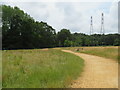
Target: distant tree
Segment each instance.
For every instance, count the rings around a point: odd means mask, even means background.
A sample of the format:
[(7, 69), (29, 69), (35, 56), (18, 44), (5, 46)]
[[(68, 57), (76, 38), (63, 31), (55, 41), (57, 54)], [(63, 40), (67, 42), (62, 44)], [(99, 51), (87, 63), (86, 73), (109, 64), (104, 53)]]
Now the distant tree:
[(20, 49), (37, 48), (47, 48), (60, 46), (62, 47), (79, 46), (109, 46), (107, 45), (115, 46), (119, 46), (120, 44), (120, 39), (119, 41), (120, 35), (120, 34), (106, 34), (108, 35), (102, 34), (97, 34), (89, 35), (81, 33), (73, 33), (73, 34), (67, 29), (63, 29), (56, 33), (55, 29), (51, 28), (53, 27), (47, 24), (47, 23), (42, 21), (40, 22), (36, 21), (29, 15), (23, 11), (21, 10), (17, 7), (12, 7), (4, 5), (2, 5), (2, 32), (1, 31), (0, 33), (2, 33), (2, 36), (0, 36), (1, 39), (2, 37), (2, 48), (5, 49)]
[(78, 33), (74, 33), (72, 37), (72, 41), (74, 42), (74, 46), (82, 46), (82, 35)]
[(114, 42), (114, 46), (119, 46), (120, 44), (120, 40), (119, 39), (115, 39)]
[(59, 33), (58, 31), (57, 38), (58, 42), (62, 45), (59, 46), (64, 46), (65, 39), (66, 40), (71, 40), (71, 34), (69, 30), (67, 29), (62, 29)]
[(64, 42), (64, 46), (67, 47), (73, 46), (72, 45), (72, 41), (66, 40)]
[(20, 49), (37, 48), (54, 47), (56, 46), (56, 34), (55, 29), (54, 29), (46, 23), (41, 21), (42, 22), (35, 22), (33, 18), (29, 15), (25, 13), (17, 7), (13, 7), (15, 8), (9, 6), (3, 5), (2, 7), (3, 11), (2, 20), (3, 24), (2, 29), (2, 33), (3, 49)]

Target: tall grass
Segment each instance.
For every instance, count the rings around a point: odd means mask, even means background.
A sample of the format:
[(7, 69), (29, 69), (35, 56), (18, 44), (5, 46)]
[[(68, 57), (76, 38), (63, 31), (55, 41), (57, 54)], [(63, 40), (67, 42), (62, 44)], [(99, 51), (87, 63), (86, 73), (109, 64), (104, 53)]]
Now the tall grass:
[(0, 50), (0, 88), (2, 88), (2, 50)]
[(79, 57), (72, 54), (63, 52), (59, 50), (52, 50), (54, 49), (44, 50), (37, 49), (35, 50), (17, 50), (3, 51), (3, 77), (2, 75), (3, 82), (2, 86), (5, 88), (60, 88), (69, 87), (69, 84), (75, 79), (79, 76), (82, 71), (84, 65), (84, 61)]

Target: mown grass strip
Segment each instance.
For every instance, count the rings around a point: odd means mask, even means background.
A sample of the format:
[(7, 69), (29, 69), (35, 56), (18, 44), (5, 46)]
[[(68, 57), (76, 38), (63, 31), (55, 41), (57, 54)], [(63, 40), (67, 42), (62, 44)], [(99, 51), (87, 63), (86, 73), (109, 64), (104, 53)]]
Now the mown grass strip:
[(98, 56), (107, 58), (112, 59), (118, 61), (119, 61), (120, 64), (120, 55), (118, 53), (118, 46), (108, 46), (104, 47), (100, 46), (101, 47), (71, 47), (65, 48), (73, 51), (77, 51), (75, 50), (78, 49), (80, 50), (76, 52), (79, 52), (89, 54)]

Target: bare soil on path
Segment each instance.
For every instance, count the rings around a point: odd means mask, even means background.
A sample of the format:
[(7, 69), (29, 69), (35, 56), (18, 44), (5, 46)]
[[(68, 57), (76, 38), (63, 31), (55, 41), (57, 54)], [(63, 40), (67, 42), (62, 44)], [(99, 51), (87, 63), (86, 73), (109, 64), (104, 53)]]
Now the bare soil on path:
[(62, 50), (62, 51), (74, 54), (81, 57), (83, 60), (84, 58), (85, 63), (84, 61), (85, 65), (84, 70), (81, 75), (77, 80), (73, 81), (70, 87), (73, 88), (118, 88), (118, 63), (116, 61), (109, 59), (107, 59), (105, 58), (92, 55), (85, 54), (81, 53), (77, 53), (69, 50)]

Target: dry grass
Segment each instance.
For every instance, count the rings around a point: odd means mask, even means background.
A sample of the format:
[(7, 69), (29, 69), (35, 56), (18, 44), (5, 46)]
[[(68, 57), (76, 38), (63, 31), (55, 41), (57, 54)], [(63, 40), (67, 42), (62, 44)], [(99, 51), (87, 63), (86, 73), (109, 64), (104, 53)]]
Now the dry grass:
[(79, 51), (77, 51), (78, 52), (89, 54), (98, 56), (107, 58), (116, 60), (120, 59), (120, 56), (118, 54), (118, 46), (108, 46), (104, 47), (69, 47), (64, 49), (68, 49), (76, 52), (76, 51), (76, 49), (79, 49)]

